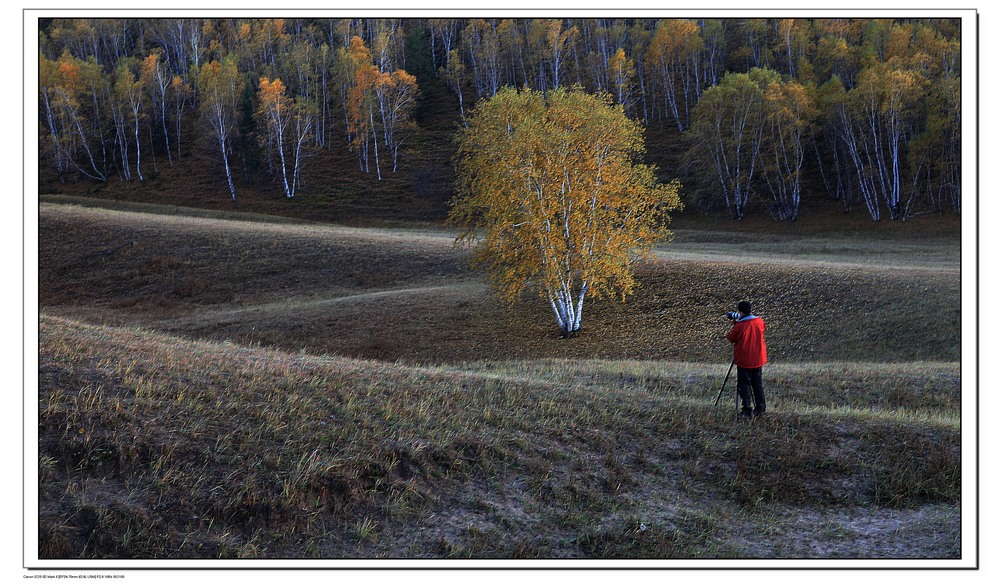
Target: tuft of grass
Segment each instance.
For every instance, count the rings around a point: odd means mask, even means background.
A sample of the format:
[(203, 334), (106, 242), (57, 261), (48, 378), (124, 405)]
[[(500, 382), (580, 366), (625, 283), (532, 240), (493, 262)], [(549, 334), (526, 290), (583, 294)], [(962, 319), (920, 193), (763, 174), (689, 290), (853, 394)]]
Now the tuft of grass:
[(633, 517), (621, 520), (609, 527), (586, 531), (579, 538), (579, 544), (586, 557), (601, 559), (683, 559), (726, 558), (735, 556), (735, 552), (728, 550), (718, 537), (725, 530), (713, 516), (694, 510), (681, 510), (674, 515), (646, 521)]

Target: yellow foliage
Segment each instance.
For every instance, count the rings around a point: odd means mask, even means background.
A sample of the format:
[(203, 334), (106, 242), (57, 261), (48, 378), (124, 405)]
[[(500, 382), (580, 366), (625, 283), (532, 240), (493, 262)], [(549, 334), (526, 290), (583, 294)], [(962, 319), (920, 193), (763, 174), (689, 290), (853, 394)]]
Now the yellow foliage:
[(482, 241), (476, 257), (488, 269), (501, 297), (511, 301), (529, 286), (551, 300), (563, 291), (588, 291), (595, 296), (629, 294), (636, 284), (632, 270), (635, 259), (647, 253), (654, 242), (670, 236), (665, 227), (668, 211), (680, 208), (678, 183), (658, 184), (654, 168), (640, 163), (644, 150), (642, 126), (626, 117), (621, 106), (612, 104), (610, 96), (588, 94), (578, 87), (545, 92), (507, 88), (477, 107), (460, 137), (458, 152), (459, 194), (453, 202), (449, 220), (465, 228), (464, 238)]
[(155, 77), (158, 66), (161, 51), (154, 51), (149, 54), (142, 62), (140, 66), (140, 82), (144, 85), (150, 84)]
[(702, 50), (702, 43), (700, 38), (698, 25), (691, 20), (679, 19), (666, 19), (658, 22), (649, 48), (650, 57), (661, 62), (669, 62), (675, 60), (682, 59), (688, 54)]

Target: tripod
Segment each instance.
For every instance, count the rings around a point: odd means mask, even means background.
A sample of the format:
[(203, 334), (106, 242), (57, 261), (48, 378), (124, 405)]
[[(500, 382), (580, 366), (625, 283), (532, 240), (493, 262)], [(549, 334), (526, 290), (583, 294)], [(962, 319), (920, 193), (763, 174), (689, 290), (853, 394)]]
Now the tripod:
[[(722, 395), (726, 384), (731, 374), (733, 367), (735, 364), (735, 357), (730, 366), (721, 388), (713, 406), (717, 406)], [(737, 411), (739, 411), (739, 394), (737, 393), (736, 397), (736, 401)]]

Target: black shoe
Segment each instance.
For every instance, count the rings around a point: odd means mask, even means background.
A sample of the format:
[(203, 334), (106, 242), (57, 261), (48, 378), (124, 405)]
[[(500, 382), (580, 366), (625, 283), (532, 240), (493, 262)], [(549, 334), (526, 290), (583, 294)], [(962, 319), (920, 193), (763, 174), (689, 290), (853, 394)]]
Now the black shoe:
[(753, 412), (749, 409), (742, 409), (739, 415), (740, 418), (744, 418), (748, 419), (752, 417), (753, 416)]
[(761, 417), (765, 414), (765, 410), (761, 409), (763, 410), (754, 410), (753, 412), (753, 416), (756, 417)]

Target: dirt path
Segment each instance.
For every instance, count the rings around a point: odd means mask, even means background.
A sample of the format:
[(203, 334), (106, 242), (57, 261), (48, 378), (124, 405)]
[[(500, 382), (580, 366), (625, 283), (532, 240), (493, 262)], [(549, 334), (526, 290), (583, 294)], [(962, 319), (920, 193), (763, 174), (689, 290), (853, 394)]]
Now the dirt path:
[(183, 317), (156, 321), (149, 324), (154, 327), (187, 328), (212, 323), (217, 325), (237, 323), (241, 323), (256, 316), (271, 316), (284, 313), (318, 312), (333, 306), (347, 304), (362, 304), (380, 300), (400, 301), (408, 297), (421, 298), (428, 296), (448, 295), (457, 289), (485, 291), (485, 284), (474, 282), (459, 282), (454, 284), (382, 290), (325, 298), (297, 298), (274, 302), (223, 309), (213, 308), (188, 313)]
[[(877, 268), (959, 273), (962, 260), (961, 246), (957, 239), (921, 238), (887, 240), (864, 236), (826, 237), (753, 234), (688, 230), (677, 230), (672, 242), (655, 245), (653, 255), (657, 260), (688, 260), (708, 262), (747, 262), (801, 267), (840, 268)], [(149, 229), (164, 228), (192, 235), (224, 232), (233, 237), (262, 237), (302, 245), (310, 243), (345, 243), (436, 254), (450, 250), (467, 252), (466, 246), (455, 244), (456, 231), (446, 228), (359, 228), (331, 224), (295, 223), (283, 218), (280, 223), (179, 215), (164, 206), (164, 214), (150, 213), (156, 206), (145, 206), (142, 211), (121, 211), (42, 202), (39, 207), (39, 216), (65, 221), (76, 220), (134, 230), (139, 227)]]
[(726, 263), (746, 263), (775, 265), (798, 268), (812, 268), (841, 269), (874, 268), (890, 270), (931, 272), (940, 273), (960, 273), (961, 269), (957, 262), (954, 266), (946, 266), (941, 263), (913, 261), (902, 259), (887, 260), (877, 259), (869, 261), (851, 261), (840, 259), (832, 259), (813, 258), (791, 254), (783, 255), (772, 253), (768, 254), (746, 251), (742, 252), (724, 251), (698, 252), (684, 250), (680, 248), (657, 249), (653, 255), (657, 260), (668, 261), (675, 260)]

